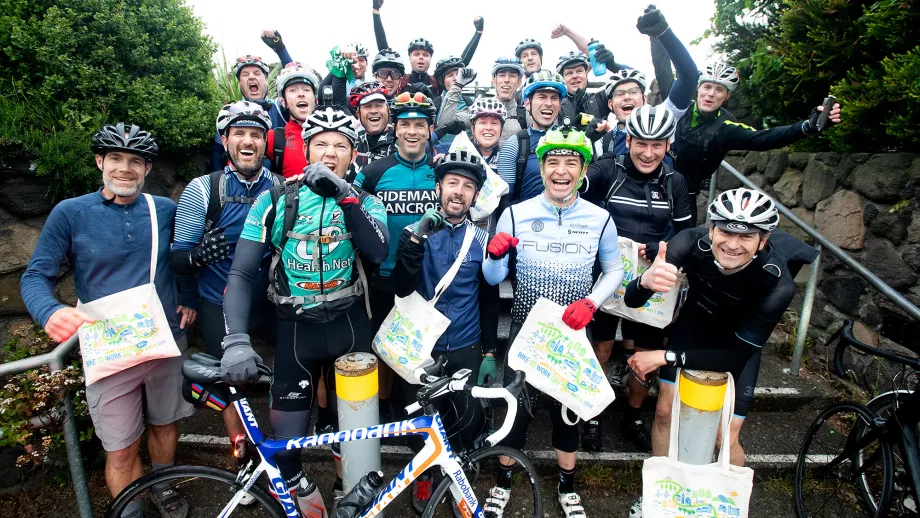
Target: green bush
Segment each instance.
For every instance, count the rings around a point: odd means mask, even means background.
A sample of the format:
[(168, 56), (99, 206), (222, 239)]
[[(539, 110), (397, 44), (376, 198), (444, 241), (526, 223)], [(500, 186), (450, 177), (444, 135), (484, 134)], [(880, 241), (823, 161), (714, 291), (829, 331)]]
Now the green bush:
[(38, 155), (38, 173), (53, 176), (53, 193), (57, 198), (86, 192), (98, 186), (98, 174), (94, 170), (88, 136), (104, 122), (129, 121), (153, 132), (164, 152), (182, 158), (201, 150), (212, 139), (214, 114), (219, 101), (212, 71), (213, 42), (202, 31), (202, 24), (180, 0), (0, 0), (0, 118), (0, 139), (20, 141)]
[(809, 139), (809, 144), (844, 151), (890, 151), (916, 148), (920, 134), (920, 86), (917, 79), (920, 68), (920, 0), (851, 1), (847, 0), (717, 0), (717, 11), (712, 32), (718, 39), (716, 47), (739, 65), (743, 78), (739, 94), (748, 100), (755, 116), (769, 123), (790, 123), (804, 118), (830, 92), (841, 102), (843, 120), (839, 127), (818, 140)]

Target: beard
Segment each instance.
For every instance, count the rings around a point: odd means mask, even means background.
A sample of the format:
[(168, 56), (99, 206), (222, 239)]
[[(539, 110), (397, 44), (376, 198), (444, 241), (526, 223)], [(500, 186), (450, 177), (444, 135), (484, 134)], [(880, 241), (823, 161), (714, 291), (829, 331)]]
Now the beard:
[(122, 197), (129, 197), (141, 192), (145, 182), (145, 177), (141, 177), (134, 186), (121, 186), (114, 183), (109, 175), (104, 175), (103, 179), (104, 185), (106, 188), (117, 196)]
[[(454, 196), (453, 197), (441, 200), (441, 209), (448, 219), (452, 219), (463, 218), (469, 213), (470, 205), (466, 203), (462, 196)], [(461, 204), (463, 208), (455, 209), (448, 203), (452, 200)]]
[(241, 165), (241, 158), (240, 151), (237, 147), (237, 149), (228, 150), (229, 159), (235, 171), (245, 178), (251, 178), (261, 171), (263, 163), (264, 157), (262, 159), (258, 160), (251, 166), (245, 166)]

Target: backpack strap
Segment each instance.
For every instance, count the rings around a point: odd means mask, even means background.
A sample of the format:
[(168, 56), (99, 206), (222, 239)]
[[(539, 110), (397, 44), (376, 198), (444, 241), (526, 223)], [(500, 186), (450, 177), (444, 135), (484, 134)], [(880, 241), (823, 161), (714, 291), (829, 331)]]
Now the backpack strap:
[(273, 153), (273, 158), (271, 166), (272, 173), (282, 174), (283, 158), (286, 145), (285, 127), (280, 127), (272, 130), (274, 132)]
[(518, 153), (516, 163), (516, 171), (515, 175), (516, 179), (513, 196), (515, 202), (520, 198), (521, 186), (530, 152), (530, 135), (526, 128), (517, 133), (518, 143)]
[(223, 204), (221, 200), (221, 189), (222, 179), (224, 172), (222, 169), (209, 174), (209, 185), (210, 189), (205, 221), (204, 232), (207, 233), (215, 226), (221, 215)]
[(674, 212), (673, 185), (673, 170), (669, 165), (664, 162), (661, 163), (662, 169), (660, 173), (659, 181), (663, 186), (665, 191), (671, 219), (673, 220)]
[(604, 200), (604, 209), (607, 210), (607, 206), (611, 197), (613, 196), (626, 181), (625, 155), (621, 155), (616, 157), (614, 161), (615, 163), (616, 176), (609, 189)]

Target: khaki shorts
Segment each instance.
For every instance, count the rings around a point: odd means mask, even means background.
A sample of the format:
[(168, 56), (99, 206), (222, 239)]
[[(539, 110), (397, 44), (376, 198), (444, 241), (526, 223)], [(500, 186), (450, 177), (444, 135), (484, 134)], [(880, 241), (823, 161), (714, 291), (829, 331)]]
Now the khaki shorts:
[(145, 430), (145, 424), (158, 425), (170, 424), (194, 413), (194, 408), (183, 399), (181, 391), (182, 383), (181, 364), (188, 355), (187, 346), (187, 336), (175, 340), (183, 354), (177, 357), (149, 361), (102, 379), (87, 387), (86, 392), (88, 407), (97, 435), (106, 451), (118, 451), (126, 448), (138, 440)]

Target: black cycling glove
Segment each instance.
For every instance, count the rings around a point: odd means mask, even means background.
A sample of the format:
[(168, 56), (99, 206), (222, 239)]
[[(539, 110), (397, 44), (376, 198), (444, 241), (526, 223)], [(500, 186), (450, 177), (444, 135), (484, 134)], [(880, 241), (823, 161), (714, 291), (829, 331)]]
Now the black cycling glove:
[(602, 44), (598, 44), (595, 50), (595, 60), (607, 64), (608, 69), (612, 69), (616, 68), (616, 62), (613, 53)]
[(435, 133), (440, 140), (446, 135), (456, 135), (466, 130), (467, 128), (466, 124), (461, 119), (457, 119), (441, 125), (435, 128)]
[(277, 52), (285, 48), (285, 46), (283, 42), (280, 34), (278, 31), (274, 31), (274, 37), (264, 36), (261, 37), (262, 41), (269, 47), (273, 50)]
[(637, 27), (640, 33), (651, 36), (658, 37), (664, 33), (670, 27), (662, 14), (654, 5), (649, 5), (644, 14), (638, 18)]
[(226, 237), (223, 233), (224, 227), (218, 227), (204, 234), (198, 246), (190, 252), (190, 259), (196, 264), (202, 266), (215, 264), (227, 258), (230, 252), (230, 245)]
[(481, 32), (483, 31), (484, 23), (484, 18), (480, 16), (475, 19), (474, 20), (474, 26), (477, 31)]

